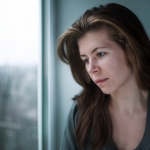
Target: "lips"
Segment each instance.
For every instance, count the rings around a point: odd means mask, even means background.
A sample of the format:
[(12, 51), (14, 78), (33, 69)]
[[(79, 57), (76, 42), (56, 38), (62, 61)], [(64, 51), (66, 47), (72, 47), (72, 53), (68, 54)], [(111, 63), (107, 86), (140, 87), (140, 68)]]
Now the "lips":
[(109, 78), (105, 78), (103, 79), (99, 79), (95, 80), (95, 82), (96, 84), (101, 83), (102, 83), (108, 79)]

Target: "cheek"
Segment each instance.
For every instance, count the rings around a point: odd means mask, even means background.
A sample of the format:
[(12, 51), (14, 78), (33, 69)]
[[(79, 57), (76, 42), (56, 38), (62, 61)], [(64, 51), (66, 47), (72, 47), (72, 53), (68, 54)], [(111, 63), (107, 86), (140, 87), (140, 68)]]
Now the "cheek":
[(126, 65), (124, 57), (118, 58), (120, 57), (109, 57), (105, 63), (103, 63), (103, 67), (106, 72), (115, 78), (118, 78), (120, 76), (124, 75), (124, 74), (128, 69), (127, 65)]
[(90, 75), (88, 72), (88, 66), (85, 65), (85, 69), (90, 78), (92, 79), (91, 73)]

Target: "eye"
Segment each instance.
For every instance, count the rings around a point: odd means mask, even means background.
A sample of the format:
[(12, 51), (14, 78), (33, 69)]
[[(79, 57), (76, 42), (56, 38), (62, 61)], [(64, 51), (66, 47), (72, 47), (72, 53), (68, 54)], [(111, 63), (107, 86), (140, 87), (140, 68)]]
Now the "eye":
[(106, 52), (101, 52), (96, 55), (99, 57), (100, 57), (104, 55), (105, 53)]
[(86, 59), (82, 61), (85, 63), (85, 64), (89, 62), (89, 61), (90, 60)]

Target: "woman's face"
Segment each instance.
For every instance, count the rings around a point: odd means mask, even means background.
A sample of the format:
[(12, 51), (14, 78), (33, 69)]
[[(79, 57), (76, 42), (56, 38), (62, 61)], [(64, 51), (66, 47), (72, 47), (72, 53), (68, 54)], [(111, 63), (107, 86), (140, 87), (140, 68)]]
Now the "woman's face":
[(130, 70), (127, 66), (125, 62), (124, 54), (122, 48), (110, 38), (110, 36), (106, 28), (103, 28), (96, 31), (91, 31), (87, 33), (82, 37), (78, 40), (78, 44), (80, 56), (83, 61), (84, 61), (86, 70), (91, 78), (100, 89), (106, 94), (110, 94), (115, 92), (119, 90), (124, 90), (129, 87), (135, 77), (133, 74), (132, 70)]

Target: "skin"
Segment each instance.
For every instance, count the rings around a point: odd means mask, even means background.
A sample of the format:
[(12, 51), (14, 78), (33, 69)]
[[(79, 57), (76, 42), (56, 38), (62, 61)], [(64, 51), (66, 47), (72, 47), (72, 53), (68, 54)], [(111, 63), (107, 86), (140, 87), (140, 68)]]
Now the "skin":
[(138, 86), (136, 82), (135, 75), (133, 71), (127, 67), (124, 56), (123, 49), (116, 43), (111, 39), (107, 29), (104, 27), (96, 31), (91, 31), (87, 33), (82, 37), (78, 40), (78, 44), (80, 56), (85, 63), (85, 67), (89, 75), (94, 82), (99, 79), (108, 79), (101, 84), (99, 83), (94, 83), (101, 89), (104, 94), (110, 94), (110, 98), (109, 110), (112, 122), (113, 128), (113, 133), (112, 138), (114, 142), (119, 150), (130, 150), (136, 148), (140, 142), (143, 136), (145, 128), (147, 111), (147, 107), (148, 91), (142, 91)]

